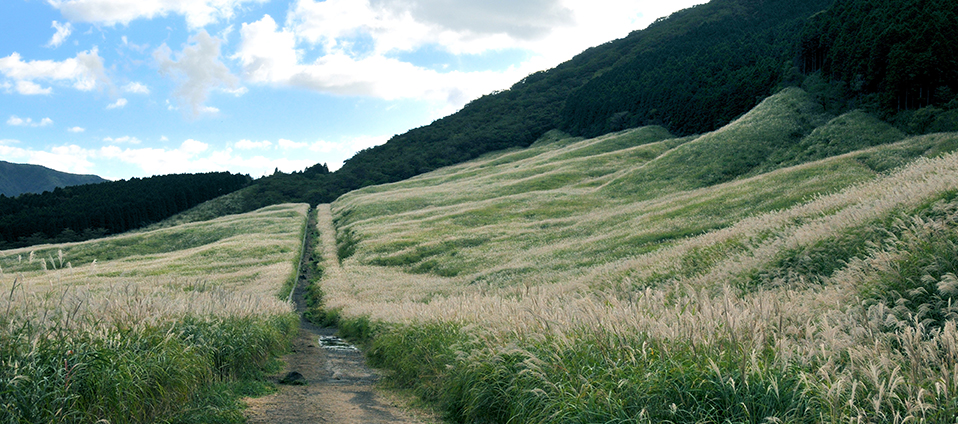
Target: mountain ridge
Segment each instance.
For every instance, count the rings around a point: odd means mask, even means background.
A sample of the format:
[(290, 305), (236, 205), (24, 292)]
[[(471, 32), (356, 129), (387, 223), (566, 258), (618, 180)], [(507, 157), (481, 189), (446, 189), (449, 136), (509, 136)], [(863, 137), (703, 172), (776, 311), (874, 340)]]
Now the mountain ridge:
[(39, 165), (14, 163), (0, 160), (0, 194), (9, 197), (15, 197), (25, 193), (39, 194), (45, 191), (52, 191), (56, 188), (87, 184), (95, 184), (109, 181), (96, 175), (88, 174), (75, 174), (63, 172)]

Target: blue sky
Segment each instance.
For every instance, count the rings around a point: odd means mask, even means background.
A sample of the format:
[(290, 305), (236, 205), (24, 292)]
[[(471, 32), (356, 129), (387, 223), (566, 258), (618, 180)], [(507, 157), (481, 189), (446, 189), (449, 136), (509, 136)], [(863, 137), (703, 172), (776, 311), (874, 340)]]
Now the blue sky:
[(323, 162), (336, 169), (357, 151), (385, 142), (391, 137), (455, 112), (472, 99), (509, 86), (532, 72), (551, 68), (587, 48), (625, 35), (673, 12), (704, 0), (657, 1), (563, 0), (4, 0), (0, 5), (0, 120), (0, 161), (38, 164), (62, 171), (119, 179), (188, 172), (231, 171), (258, 177), (278, 169), (289, 173)]

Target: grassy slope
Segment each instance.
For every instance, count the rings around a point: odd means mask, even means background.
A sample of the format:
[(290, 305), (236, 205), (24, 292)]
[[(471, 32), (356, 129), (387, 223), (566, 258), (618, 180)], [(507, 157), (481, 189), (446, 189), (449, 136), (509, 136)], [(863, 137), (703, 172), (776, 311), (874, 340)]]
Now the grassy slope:
[(244, 214), (79, 243), (41, 246), (3, 252), (0, 258), (0, 288), (5, 294), (0, 301), (0, 362), (0, 422), (93, 422), (104, 418), (112, 423), (157, 422), (243, 422), (237, 395), (262, 391), (264, 384), (256, 382), (274, 355), (284, 350), (298, 323), (284, 299), (300, 249), (307, 205), (279, 205)]
[[(557, 133), (530, 148), (498, 154), (399, 183), (352, 192), (336, 203), (340, 227), (358, 234), (361, 246), (354, 260), (364, 264), (398, 266), (413, 272), (430, 272), (444, 276), (470, 275), (473, 280), (487, 280), (492, 274), (577, 270), (655, 250), (690, 236), (726, 227), (748, 216), (790, 207), (807, 199), (877, 177), (875, 171), (889, 168), (878, 159), (914, 145), (901, 159), (913, 158), (932, 147), (915, 139), (902, 145), (886, 145), (854, 154), (749, 176), (768, 157), (821, 137), (820, 133), (841, 131), (836, 122), (874, 119), (857, 112), (830, 121), (803, 92), (797, 89), (783, 92), (723, 129), (697, 137), (675, 139), (659, 127), (647, 127), (588, 140), (563, 138)], [(715, 175), (725, 175), (721, 180), (744, 177), (717, 185)], [(853, 127), (852, 137), (869, 137)]]
[(958, 354), (945, 340), (957, 336), (950, 312), (954, 271), (956, 161), (957, 134), (938, 134), (908, 138), (861, 112), (829, 117), (804, 91), (788, 88), (717, 132), (678, 139), (653, 126), (586, 140), (551, 133), (529, 148), (498, 153), (401, 182), (352, 192), (333, 204), (342, 249), (350, 251), (341, 276), (324, 281), (327, 307), (341, 310), (346, 330), (368, 335), (367, 319), (378, 324), (371, 359), (394, 370), (398, 380), (440, 404), (453, 419), (466, 422), (503, 421), (581, 422), (625, 419), (633, 421), (761, 421), (766, 418), (839, 422), (862, 416), (892, 421), (923, 414), (933, 422), (957, 412), (958, 375), (952, 375)]

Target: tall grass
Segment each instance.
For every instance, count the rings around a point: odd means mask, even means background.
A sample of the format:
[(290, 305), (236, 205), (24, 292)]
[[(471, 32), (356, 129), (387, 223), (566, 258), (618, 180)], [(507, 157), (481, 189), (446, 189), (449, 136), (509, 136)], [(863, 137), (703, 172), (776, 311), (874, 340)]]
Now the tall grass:
[[(277, 296), (290, 271), (299, 244), (306, 205), (288, 205), (213, 221), (114, 237), (100, 241), (34, 248), (29, 253), (13, 250), (0, 259), (9, 271), (0, 282), (5, 294), (0, 301), (0, 422), (23, 423), (48, 422), (99, 422), (122, 423), (173, 422), (243, 422), (238, 395), (260, 393), (270, 388), (262, 382), (263, 373), (275, 366), (274, 358), (287, 349), (299, 322), (288, 304)], [(174, 235), (182, 239), (179, 250), (158, 242)], [(112, 246), (115, 250), (113, 260), (89, 258)], [(29, 257), (49, 257), (47, 270), (30, 263)]]
[[(326, 307), (339, 313), (341, 331), (367, 342), (370, 360), (393, 373), (386, 379), (435, 403), (453, 422), (954, 422), (958, 409), (958, 332), (953, 300), (958, 294), (955, 239), (958, 184), (958, 155), (952, 153), (958, 134), (942, 134), (902, 139), (882, 126), (866, 136), (860, 149), (822, 159), (801, 146), (835, 148), (872, 121), (859, 113), (830, 120), (800, 93), (789, 90), (723, 130), (692, 139), (631, 145), (608, 139), (555, 141), (557, 134), (525, 151), (499, 153), (399, 183), (351, 192), (332, 205), (338, 232), (349, 232), (353, 253), (321, 281)], [(703, 183), (697, 170), (659, 166), (669, 159), (710, 145), (750, 152), (737, 175)], [(777, 151), (801, 163), (752, 161), (755, 151)], [(668, 150), (657, 157), (636, 160), (639, 151), (653, 147)], [(657, 180), (654, 190), (635, 186), (637, 174)]]

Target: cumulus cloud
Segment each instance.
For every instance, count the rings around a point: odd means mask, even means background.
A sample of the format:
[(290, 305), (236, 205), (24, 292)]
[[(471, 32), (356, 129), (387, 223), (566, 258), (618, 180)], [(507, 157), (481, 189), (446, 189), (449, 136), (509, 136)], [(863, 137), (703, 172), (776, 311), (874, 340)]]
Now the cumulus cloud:
[(266, 140), (262, 141), (253, 141), (245, 139), (235, 143), (235, 147), (242, 150), (263, 149), (269, 148), (272, 144), (271, 142)]
[(77, 126), (72, 127), (67, 129), (68, 132), (77, 133), (81, 133), (85, 131), (85, 128)]
[(161, 45), (153, 54), (154, 59), (159, 66), (161, 74), (172, 78), (178, 81), (178, 86), (174, 93), (176, 100), (183, 106), (188, 106), (194, 118), (203, 113), (218, 112), (218, 109), (203, 105), (209, 97), (211, 91), (215, 89), (232, 90), (240, 90), (239, 80), (220, 59), (220, 47), (222, 40), (211, 36), (204, 30), (189, 38), (189, 45), (185, 46), (182, 51), (174, 54), (166, 44)]
[(21, 144), (16, 140), (0, 140), (0, 155), (6, 159), (18, 162), (45, 166), (59, 171), (84, 174), (90, 173), (94, 165), (89, 159), (95, 155), (94, 151), (88, 150), (76, 145), (55, 146), (48, 151), (38, 151), (19, 147), (14, 145)]
[(106, 108), (109, 109), (123, 108), (128, 102), (127, 99), (123, 98), (119, 98), (113, 103), (107, 106)]
[(106, 146), (94, 152), (93, 156), (98, 159), (117, 161), (131, 165), (142, 170), (142, 175), (154, 175), (174, 173), (225, 171), (250, 174), (256, 177), (270, 174), (277, 168), (284, 172), (292, 172), (304, 169), (315, 164), (315, 160), (309, 159), (272, 158), (261, 155), (248, 157), (235, 152), (230, 148), (214, 150), (206, 143), (191, 139), (187, 139), (178, 147), (173, 149), (159, 148), (124, 148), (114, 145)]
[(39, 122), (35, 122), (30, 118), (21, 118), (15, 115), (11, 115), (9, 119), (7, 120), (7, 124), (11, 126), (19, 126), (38, 127), (52, 125), (53, 121), (49, 118), (44, 118)]
[(462, 33), (465, 37), (498, 34), (504, 34), (515, 39), (537, 39), (546, 35), (555, 27), (572, 25), (574, 13), (559, 0), (487, 0), (480, 2), (437, 0), (420, 0), (416, 1), (394, 0), (369, 0), (369, 6), (375, 10), (383, 10), (386, 14), (397, 15), (412, 15), (418, 21), (443, 31), (452, 31)]
[[(414, 98), (446, 103), (445, 112), (451, 112), (480, 95), (508, 87), (531, 73), (553, 67), (585, 49), (642, 28), (670, 10), (703, 2), (699, 0), (679, 0), (665, 4), (649, 0), (626, 2), (618, 0), (494, 0), (479, 2), (435, 0), (297, 0), (292, 4), (282, 27), (269, 14), (257, 21), (242, 24), (240, 46), (232, 57), (242, 65), (244, 80), (255, 83), (301, 87), (335, 95), (370, 96), (385, 99)], [(423, 48), (448, 52), (453, 55), (481, 54), (509, 49), (527, 51), (527, 61), (505, 68), (480, 71), (444, 70), (438, 66), (423, 67), (401, 58), (403, 53), (414, 53)], [(319, 58), (307, 61), (303, 58), (315, 53), (320, 53)]]
[(284, 139), (278, 139), (278, 146), (283, 149), (296, 149), (308, 147), (308, 143), (302, 142), (295, 142), (290, 140)]
[(43, 88), (35, 80), (57, 82), (61, 81), (71, 83), (74, 88), (83, 91), (90, 91), (97, 88), (110, 87), (111, 83), (105, 72), (102, 58), (98, 55), (98, 51), (95, 46), (93, 49), (79, 53), (75, 57), (61, 61), (42, 60), (24, 61), (19, 53), (14, 52), (9, 56), (0, 58), (0, 72), (6, 77), (15, 81), (16, 90), (21, 94), (49, 94), (53, 91), (51, 87)]
[(135, 94), (150, 94), (150, 89), (145, 85), (141, 83), (137, 82), (131, 82), (123, 87), (123, 91), (128, 93)]
[(56, 30), (56, 32), (49, 41), (46, 46), (55, 48), (60, 46), (72, 33), (72, 24), (68, 22), (61, 24), (57, 21), (53, 21), (51, 26)]
[(38, 84), (31, 81), (24, 80), (16, 81), (16, 90), (19, 94), (26, 95), (47, 95), (52, 93), (52, 87), (44, 88)]
[(237, 9), (248, 3), (263, 3), (269, 0), (153, 0), (149, 1), (137, 0), (46, 0), (50, 5), (59, 10), (68, 20), (76, 22), (85, 22), (110, 26), (118, 24), (126, 25), (137, 19), (151, 19), (155, 17), (162, 17), (171, 14), (184, 15), (189, 28), (199, 28), (223, 20), (228, 20), (234, 17)]
[(280, 29), (272, 17), (266, 15), (259, 21), (243, 25), (241, 29), (242, 43), (233, 58), (238, 59), (243, 66), (243, 76), (252, 82), (301, 87), (332, 94), (343, 95), (372, 96), (390, 100), (402, 98), (418, 98), (448, 102), (460, 106), (469, 100), (487, 92), (505, 87), (525, 75), (519, 69), (513, 69), (503, 72), (462, 72), (456, 71), (444, 73), (416, 66), (410, 63), (381, 55), (374, 55), (358, 58), (341, 51), (331, 52), (308, 64), (300, 63), (296, 44), (296, 34), (287, 29)]

